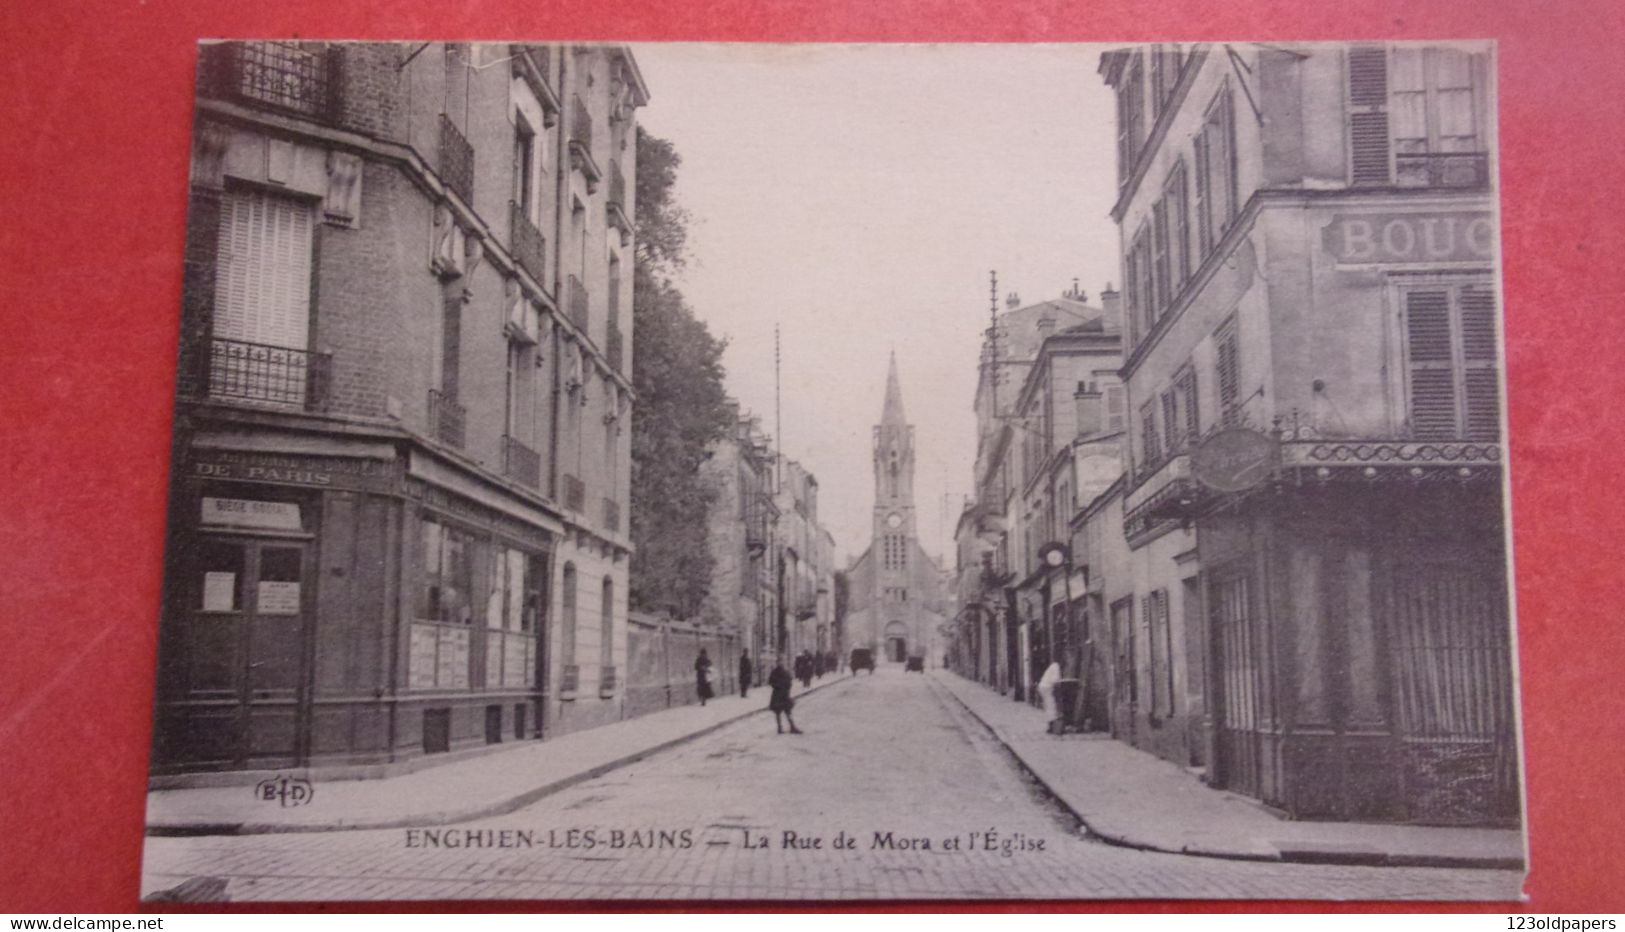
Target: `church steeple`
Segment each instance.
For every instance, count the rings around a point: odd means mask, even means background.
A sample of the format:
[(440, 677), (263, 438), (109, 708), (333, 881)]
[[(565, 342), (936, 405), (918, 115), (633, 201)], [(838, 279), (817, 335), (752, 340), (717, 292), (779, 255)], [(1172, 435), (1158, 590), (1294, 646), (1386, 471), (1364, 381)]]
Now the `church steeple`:
[(881, 423), (882, 427), (903, 427), (907, 423), (903, 407), (895, 354), (893, 350), (890, 356), (888, 375)]

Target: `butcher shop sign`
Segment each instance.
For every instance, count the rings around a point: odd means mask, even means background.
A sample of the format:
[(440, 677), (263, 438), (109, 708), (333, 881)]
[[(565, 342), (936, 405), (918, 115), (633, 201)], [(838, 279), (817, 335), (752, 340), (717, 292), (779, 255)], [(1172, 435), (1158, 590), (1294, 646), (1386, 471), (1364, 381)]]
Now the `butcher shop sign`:
[(1495, 227), (1492, 214), (1487, 211), (1453, 211), (1449, 212), (1404, 212), (1335, 214), (1321, 232), (1324, 249), (1340, 264), (1373, 264), (1459, 262), (1488, 262), (1494, 259)]

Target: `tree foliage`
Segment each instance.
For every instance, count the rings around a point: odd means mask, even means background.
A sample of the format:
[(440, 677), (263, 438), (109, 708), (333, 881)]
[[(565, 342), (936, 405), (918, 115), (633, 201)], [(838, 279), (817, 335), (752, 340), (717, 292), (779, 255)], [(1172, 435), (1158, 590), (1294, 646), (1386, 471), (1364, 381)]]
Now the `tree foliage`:
[(683, 619), (696, 614), (708, 590), (714, 562), (707, 541), (707, 515), (716, 493), (699, 473), (710, 445), (725, 435), (735, 417), (723, 384), (722, 354), (725, 346), (693, 312), (669, 276), (685, 262), (687, 213), (676, 203), (673, 190), (680, 159), (671, 143), (637, 130), (636, 222), (637, 248), (634, 265), (633, 326), (634, 387), (639, 397), (632, 416), (631, 532), (635, 550), (631, 566), (630, 598), (637, 609), (666, 612)]

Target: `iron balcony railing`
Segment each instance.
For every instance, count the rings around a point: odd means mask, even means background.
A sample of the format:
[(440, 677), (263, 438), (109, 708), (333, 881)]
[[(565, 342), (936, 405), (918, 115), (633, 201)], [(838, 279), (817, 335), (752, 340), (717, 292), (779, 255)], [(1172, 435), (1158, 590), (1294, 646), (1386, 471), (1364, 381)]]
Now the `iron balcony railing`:
[(569, 290), (567, 309), (568, 316), (578, 329), (585, 333), (588, 327), (590, 316), (589, 306), (590, 298), (587, 289), (575, 275), (570, 275), (567, 282)]
[(516, 202), (510, 201), (510, 246), (520, 265), (539, 283), (545, 283), (545, 260), (546, 250), (545, 235), (529, 220), (524, 207)]
[(532, 488), (540, 488), (541, 460), (539, 453), (509, 435), (503, 435), (503, 467), (504, 475)]
[(1488, 158), (1487, 153), (1395, 153), (1396, 185), (1410, 187), (1465, 188), (1483, 188), (1489, 185)]
[(331, 377), (332, 355), (299, 349), (224, 338), (203, 340), (191, 354), (194, 360), (189, 377), (182, 379), (181, 393), (188, 396), (306, 408), (319, 408), (327, 403)]
[(269, 106), (320, 119), (327, 119), (335, 110), (336, 65), (338, 49), (325, 44), (282, 41), (226, 42), (210, 50), (222, 72), (216, 75), (217, 87), (227, 95), (242, 101)]
[(442, 112), (439, 124), (439, 170), (442, 181), (468, 204), (473, 204), (475, 150), (448, 116)]
[(616, 372), (624, 372), (624, 339), (623, 334), (615, 321), (610, 320), (606, 334), (605, 352), (611, 365)]
[(621, 532), (621, 511), (619, 502), (606, 496), (602, 501), (604, 527), (611, 532), (617, 533)]
[(584, 484), (580, 478), (570, 474), (563, 474), (562, 479), (562, 485), (564, 506), (568, 509), (578, 512), (582, 511), (584, 507), (585, 489)]
[(466, 408), (440, 390), (430, 389), (428, 397), (429, 426), (431, 434), (439, 440), (454, 447), (461, 448), (465, 445)]

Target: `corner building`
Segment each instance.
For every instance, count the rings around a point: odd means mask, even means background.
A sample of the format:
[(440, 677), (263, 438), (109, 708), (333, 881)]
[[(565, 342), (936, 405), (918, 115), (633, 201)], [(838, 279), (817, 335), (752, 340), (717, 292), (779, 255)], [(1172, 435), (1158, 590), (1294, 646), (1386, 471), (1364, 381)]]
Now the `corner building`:
[(192, 774), (313, 768), (335, 776), (383, 773), (508, 742), (530, 740), (621, 718), (626, 647), (632, 230), (636, 108), (648, 100), (636, 63), (625, 48), (523, 45), (249, 42), (203, 46), (198, 78), (154, 764), (156, 781), (186, 782)]
[[(1117, 737), (1182, 764), (1206, 767), (1208, 782), (1256, 797), (1297, 817), (1498, 825), (1519, 817), (1506, 563), (1496, 241), (1494, 52), (1486, 45), (1242, 45), (1134, 47), (1104, 54), (1100, 73), (1118, 95), (1119, 197), (1114, 209), (1124, 258), (1129, 451), (1121, 498), (1123, 554), (1105, 585), (1113, 648), (1112, 725)], [(1239, 451), (1255, 468), (1220, 481), (1196, 467), (1202, 452)]]

